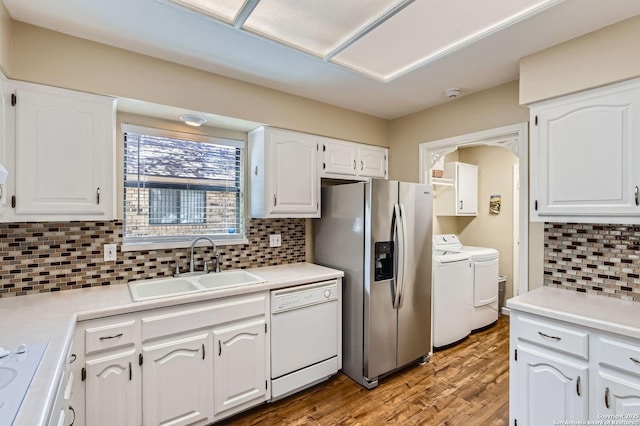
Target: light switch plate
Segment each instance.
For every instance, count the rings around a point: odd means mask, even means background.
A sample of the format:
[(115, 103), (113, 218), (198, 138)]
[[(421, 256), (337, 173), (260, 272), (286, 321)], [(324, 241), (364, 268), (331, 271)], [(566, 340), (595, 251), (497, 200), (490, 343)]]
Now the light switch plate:
[(105, 244), (104, 247), (104, 261), (116, 261), (117, 259), (117, 245), (115, 244)]
[(271, 234), (270, 237), (270, 247), (280, 247), (282, 243), (281, 238), (281, 234)]

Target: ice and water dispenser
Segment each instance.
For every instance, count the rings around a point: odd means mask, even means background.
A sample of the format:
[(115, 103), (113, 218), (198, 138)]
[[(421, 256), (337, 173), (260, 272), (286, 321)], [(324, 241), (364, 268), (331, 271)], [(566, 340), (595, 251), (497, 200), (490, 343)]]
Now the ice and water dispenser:
[(375, 275), (374, 280), (377, 281), (389, 280), (394, 278), (394, 241), (384, 241), (382, 242), (375, 242), (374, 248), (375, 250)]

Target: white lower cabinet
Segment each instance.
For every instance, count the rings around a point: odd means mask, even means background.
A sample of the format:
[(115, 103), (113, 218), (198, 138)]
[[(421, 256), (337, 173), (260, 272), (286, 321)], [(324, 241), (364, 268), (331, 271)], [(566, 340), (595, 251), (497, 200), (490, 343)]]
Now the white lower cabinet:
[(103, 426), (207, 425), (270, 399), (269, 370), (270, 361), (268, 332), (269, 308), (268, 292), (258, 292), (245, 295), (192, 303), (79, 322), (75, 331), (72, 355), (75, 360), (71, 365), (74, 389), (70, 403), (75, 414), (74, 426)]
[(511, 349), (510, 366), (510, 425), (519, 425), (586, 424), (590, 421), (594, 424), (640, 424), (640, 340), (546, 317), (518, 311), (511, 307), (510, 344)]
[(555, 421), (578, 421), (588, 418), (587, 390), (588, 370), (587, 366), (538, 353), (519, 347), (516, 362), (517, 376), (522, 379), (518, 385), (519, 390), (516, 396), (517, 401), (510, 401), (518, 406), (518, 425), (553, 425)]
[(136, 425), (142, 424), (141, 419), (140, 399), (141, 393), (140, 369), (138, 365), (138, 358), (133, 348), (123, 352), (109, 353), (87, 359), (85, 376), (86, 386), (85, 394), (86, 400), (86, 424), (93, 426)]
[(173, 338), (143, 347), (142, 353), (144, 358), (142, 383), (144, 391), (142, 405), (145, 424), (154, 425), (176, 425), (206, 424), (212, 420), (212, 392), (214, 377), (212, 373), (211, 350), (211, 333), (205, 332), (189, 336), (179, 335)]
[(241, 323), (225, 327), (217, 328), (213, 331), (215, 346), (217, 352), (213, 363), (215, 382), (214, 398), (216, 415), (239, 407), (243, 408), (249, 403), (256, 400), (260, 402), (265, 400), (268, 388), (268, 372), (265, 360), (266, 348), (266, 319), (259, 319), (255, 321)]

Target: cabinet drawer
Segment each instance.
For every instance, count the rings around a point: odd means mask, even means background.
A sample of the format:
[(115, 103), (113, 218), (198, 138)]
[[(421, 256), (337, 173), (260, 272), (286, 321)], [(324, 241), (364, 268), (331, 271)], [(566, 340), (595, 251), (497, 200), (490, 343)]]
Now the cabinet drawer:
[(619, 339), (611, 336), (602, 335), (595, 339), (596, 348), (599, 358), (599, 364), (628, 372), (633, 374), (640, 375), (640, 344), (636, 341), (630, 341), (623, 339)]
[(134, 344), (135, 340), (135, 320), (131, 320), (114, 323), (109, 323), (104, 325), (88, 326), (85, 331), (85, 353), (88, 354), (100, 351)]
[(555, 322), (534, 317), (517, 315), (517, 333), (518, 339), (529, 342), (558, 351), (577, 356), (586, 360), (588, 359), (588, 336), (587, 332), (569, 327)]

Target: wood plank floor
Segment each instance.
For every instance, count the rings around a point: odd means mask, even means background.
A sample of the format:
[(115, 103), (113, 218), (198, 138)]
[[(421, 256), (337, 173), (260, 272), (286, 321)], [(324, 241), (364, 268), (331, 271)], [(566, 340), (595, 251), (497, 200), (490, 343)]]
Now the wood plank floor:
[(464, 342), (452, 348), (435, 353), (430, 362), (422, 366), (417, 365), (409, 367), (381, 381), (377, 388), (368, 391), (341, 373), (328, 381), (278, 402), (263, 405), (234, 417), (222, 424), (229, 425), (375, 425), (383, 424), (404, 425), (508, 425), (508, 352), (509, 316), (501, 316), (497, 325), (488, 330), (472, 335)]

